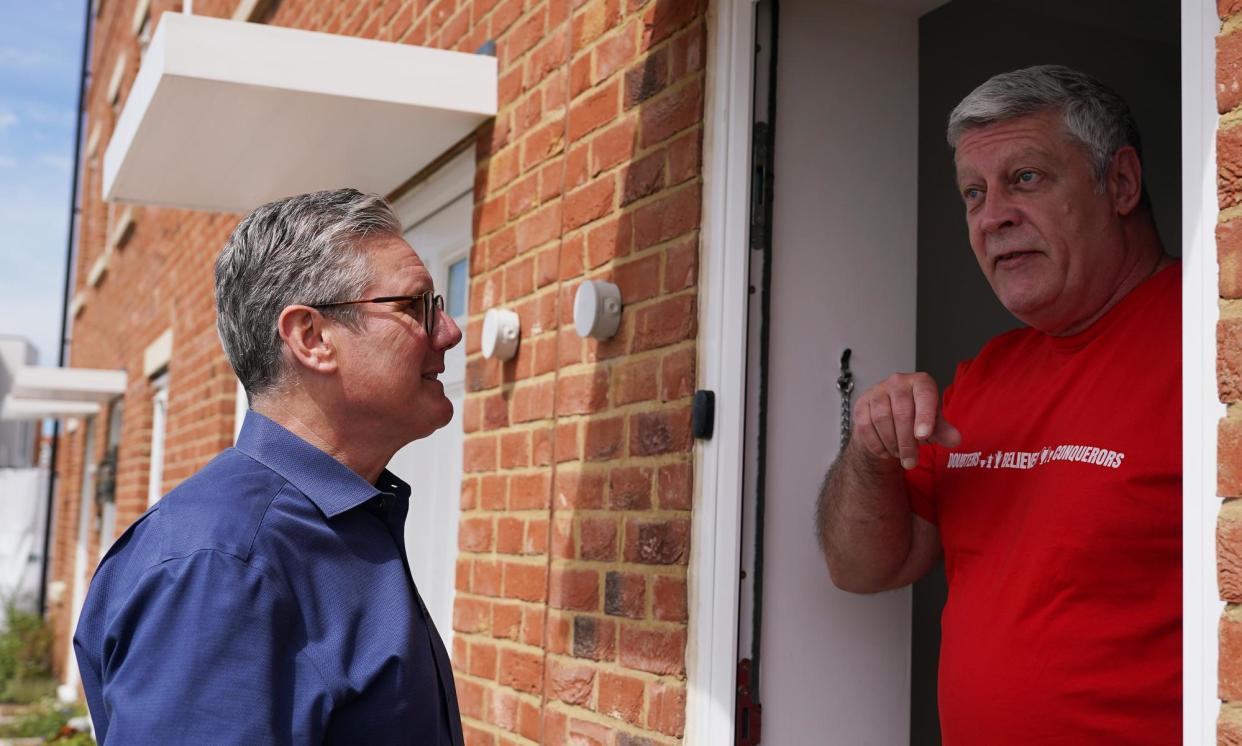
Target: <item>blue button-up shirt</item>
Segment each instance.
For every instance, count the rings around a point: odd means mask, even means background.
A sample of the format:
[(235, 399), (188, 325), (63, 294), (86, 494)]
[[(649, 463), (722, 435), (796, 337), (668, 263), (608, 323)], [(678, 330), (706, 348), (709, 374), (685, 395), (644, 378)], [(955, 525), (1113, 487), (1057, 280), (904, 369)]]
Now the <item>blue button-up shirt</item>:
[(404, 551), (403, 525), (408, 509), (410, 487), (386, 471), (373, 486), (334, 459), (263, 416), (250, 411), (237, 443), (162, 499), (120, 537), (95, 573), (73, 642), (98, 740), (107, 744), (428, 744), (462, 746), (462, 735), (450, 663), (443, 644), (413, 584)]

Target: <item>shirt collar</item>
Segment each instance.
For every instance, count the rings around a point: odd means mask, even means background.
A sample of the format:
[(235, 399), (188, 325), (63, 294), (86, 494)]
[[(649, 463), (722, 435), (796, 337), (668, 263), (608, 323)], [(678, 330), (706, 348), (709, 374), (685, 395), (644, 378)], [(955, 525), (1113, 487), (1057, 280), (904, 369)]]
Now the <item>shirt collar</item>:
[(248, 410), (235, 447), (241, 452), (274, 471), (303, 493), (329, 518), (352, 509), (383, 493), (394, 494), (398, 499), (408, 500), (411, 491), (407, 484), (384, 469), (374, 486), (343, 464), (274, 421), (252, 410)]

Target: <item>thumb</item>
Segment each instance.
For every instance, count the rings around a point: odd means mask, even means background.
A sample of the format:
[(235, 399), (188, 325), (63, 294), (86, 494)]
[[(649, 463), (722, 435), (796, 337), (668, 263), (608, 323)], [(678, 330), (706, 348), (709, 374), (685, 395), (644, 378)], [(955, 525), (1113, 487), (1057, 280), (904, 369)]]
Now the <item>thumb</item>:
[(960, 445), (961, 441), (961, 435), (957, 428), (944, 419), (942, 415), (938, 413), (935, 427), (928, 438), (929, 441), (950, 448)]

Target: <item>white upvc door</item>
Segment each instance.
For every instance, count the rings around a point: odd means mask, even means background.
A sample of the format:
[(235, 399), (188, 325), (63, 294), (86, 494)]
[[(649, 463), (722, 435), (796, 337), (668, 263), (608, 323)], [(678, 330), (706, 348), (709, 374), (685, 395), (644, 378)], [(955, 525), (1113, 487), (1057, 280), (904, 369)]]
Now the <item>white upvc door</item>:
[[(465, 357), (463, 342), (445, 355), (445, 372), (439, 377), (455, 411), (449, 424), (427, 438), (409, 444), (395, 455), (387, 468), (412, 486), (412, 494), (405, 529), (406, 548), (413, 578), (445, 643), (451, 645), (463, 440), (461, 412), (464, 403)], [(469, 254), (472, 241), (473, 149), (467, 150), (393, 206), (406, 227), (405, 237), (431, 273), (437, 292), (445, 296), (445, 309), (465, 330), (469, 295)]]

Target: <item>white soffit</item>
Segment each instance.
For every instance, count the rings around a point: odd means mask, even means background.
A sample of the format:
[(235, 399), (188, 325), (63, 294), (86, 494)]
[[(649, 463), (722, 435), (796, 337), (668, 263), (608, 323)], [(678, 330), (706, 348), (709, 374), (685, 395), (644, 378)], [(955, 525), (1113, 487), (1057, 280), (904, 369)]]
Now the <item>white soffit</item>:
[(101, 403), (123, 394), (126, 386), (126, 372), (121, 370), (24, 366), (16, 370), (9, 399), (32, 400), (51, 400)]
[(265, 202), (303, 192), (349, 186), (386, 196), (497, 112), (497, 65), (494, 57), (185, 14), (164, 13), (146, 54), (104, 156), (103, 192), (107, 200), (215, 211), (245, 212)]
[(40, 420), (46, 418), (81, 417), (99, 414), (101, 407), (99, 403), (86, 401), (44, 400), (19, 398), (7, 395), (0, 404), (0, 420)]

